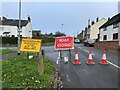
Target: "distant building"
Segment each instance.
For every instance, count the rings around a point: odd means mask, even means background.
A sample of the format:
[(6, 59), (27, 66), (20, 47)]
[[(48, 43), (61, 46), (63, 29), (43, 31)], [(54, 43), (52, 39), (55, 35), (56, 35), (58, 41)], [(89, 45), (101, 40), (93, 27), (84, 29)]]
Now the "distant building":
[(41, 30), (37, 29), (33, 29), (32, 34), (33, 39), (34, 37), (38, 37), (41, 33)]
[(83, 29), (81, 33), (77, 35), (77, 37), (80, 41), (80, 42), (84, 41), (84, 37), (85, 31)]
[[(19, 20), (17, 19), (9, 19), (5, 17), (0, 17), (0, 37), (18, 37), (18, 32), (19, 24)], [(28, 20), (21, 20), (21, 25), (20, 36), (23, 37), (30, 37), (31, 39), (32, 35), (32, 32), (31, 19), (32, 18), (28, 17)]]
[(100, 30), (100, 41), (111, 41), (118, 40), (118, 34), (120, 19), (120, 13), (114, 16), (104, 24), (99, 28)]

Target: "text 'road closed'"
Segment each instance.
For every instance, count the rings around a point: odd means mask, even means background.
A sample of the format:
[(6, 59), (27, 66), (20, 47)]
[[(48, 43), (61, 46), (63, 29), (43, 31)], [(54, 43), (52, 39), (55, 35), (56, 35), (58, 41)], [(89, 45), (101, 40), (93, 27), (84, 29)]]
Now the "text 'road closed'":
[(55, 50), (61, 50), (74, 49), (74, 38), (69, 36), (65, 36), (67, 37), (56, 37), (55, 42)]

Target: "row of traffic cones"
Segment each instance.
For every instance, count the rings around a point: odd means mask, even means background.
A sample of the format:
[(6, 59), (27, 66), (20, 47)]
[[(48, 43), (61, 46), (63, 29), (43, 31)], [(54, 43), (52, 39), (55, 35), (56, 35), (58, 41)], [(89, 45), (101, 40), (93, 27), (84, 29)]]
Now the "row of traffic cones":
[[(102, 59), (100, 63), (100, 64), (104, 65), (108, 65), (108, 63), (106, 59), (106, 50), (104, 50), (103, 53)], [(92, 58), (92, 50), (90, 50), (89, 53), (89, 55), (87, 63), (89, 65), (94, 65), (95, 64)], [(78, 57), (78, 50), (76, 50), (75, 54), (75, 58), (73, 64), (81, 64), (81, 63)]]

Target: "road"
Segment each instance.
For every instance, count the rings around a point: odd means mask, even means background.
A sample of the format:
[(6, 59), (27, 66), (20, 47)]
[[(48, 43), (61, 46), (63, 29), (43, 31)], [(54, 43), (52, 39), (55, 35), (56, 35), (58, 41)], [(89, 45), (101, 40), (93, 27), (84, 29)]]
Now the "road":
[[(71, 58), (69, 58), (69, 61), (71, 61), (67, 64), (64, 63), (63, 60), (61, 60), (60, 65), (60, 75), (62, 79), (64, 89), (65, 88), (118, 88), (118, 70), (120, 67), (118, 65), (118, 54), (117, 52), (107, 51), (107, 60), (109, 61), (109, 65), (101, 65), (98, 63), (102, 60), (103, 50), (101, 49), (97, 49), (93, 47), (88, 47), (81, 45), (83, 44), (79, 44), (74, 46), (77, 47), (73, 50), (71, 50), (71, 54), (72, 54)], [(45, 53), (46, 57), (50, 59), (54, 64), (59, 67), (56, 63), (58, 56), (59, 55), (57, 51), (55, 51), (53, 46), (49, 46), (51, 47), (43, 47), (41, 48), (45, 50)], [(86, 63), (88, 59), (89, 51), (90, 50), (94, 51), (93, 52), (93, 60), (95, 63), (95, 65), (87, 65)], [(74, 58), (75, 56), (75, 52), (77, 49), (79, 53), (78, 55), (81, 62), (81, 65), (73, 65)], [(68, 56), (69, 55), (68, 51), (62, 51), (62, 57)]]

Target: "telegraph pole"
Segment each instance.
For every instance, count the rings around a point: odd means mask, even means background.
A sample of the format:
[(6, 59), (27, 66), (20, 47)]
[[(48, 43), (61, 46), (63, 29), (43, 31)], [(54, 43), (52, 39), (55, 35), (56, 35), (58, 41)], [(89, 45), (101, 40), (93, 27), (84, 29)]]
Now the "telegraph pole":
[(18, 55), (20, 55), (20, 49), (19, 51), (20, 47), (20, 36), (21, 24), (21, 0), (19, 0), (19, 22), (18, 35)]

